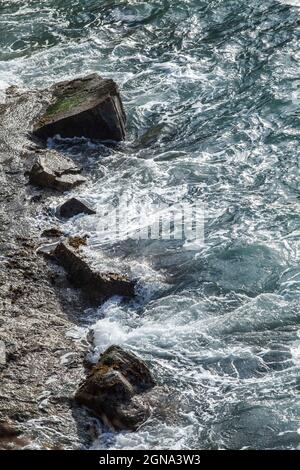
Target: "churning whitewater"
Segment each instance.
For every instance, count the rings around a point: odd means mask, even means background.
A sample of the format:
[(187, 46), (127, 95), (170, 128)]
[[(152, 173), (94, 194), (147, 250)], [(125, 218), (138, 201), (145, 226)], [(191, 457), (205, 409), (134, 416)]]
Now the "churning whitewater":
[[(151, 418), (137, 432), (113, 432), (104, 428), (92, 447), (98, 449), (300, 449), (300, 300), (300, 209), (299, 150), (300, 125), (299, 34), (300, 2), (284, 0), (153, 0), (147, 1), (65, 0), (12, 0), (0, 2), (0, 94), (12, 84), (24, 87), (44, 87), (55, 82), (94, 72), (118, 82), (128, 118), (126, 142), (114, 146), (85, 139), (62, 139), (58, 136), (47, 143), (50, 147), (63, 150), (90, 167), (93, 182), (72, 192), (96, 209), (97, 215), (78, 216), (65, 223), (65, 230), (74, 235), (89, 234), (88, 254), (95, 265), (115, 271), (125, 266), (138, 281), (136, 299), (126, 303), (116, 296), (97, 309), (85, 311), (85, 323), (66, 333), (76, 341), (83, 341), (93, 333), (93, 345), (89, 359), (95, 360), (111, 344), (121, 345), (146, 360), (159, 384), (168, 389), (169, 405)], [(201, 203), (205, 209), (204, 244), (196, 247), (183, 240), (138, 240), (131, 236), (137, 225), (132, 208), (140, 201), (151, 204)], [(100, 215), (122, 196), (129, 201), (129, 231), (117, 240), (98, 231)], [(54, 209), (63, 199), (54, 195), (50, 203)]]

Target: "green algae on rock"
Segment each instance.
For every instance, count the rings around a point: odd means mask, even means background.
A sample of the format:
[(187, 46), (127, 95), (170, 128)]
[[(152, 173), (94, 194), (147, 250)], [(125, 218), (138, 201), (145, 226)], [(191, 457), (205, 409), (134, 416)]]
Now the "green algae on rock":
[(117, 86), (113, 80), (101, 78), (98, 74), (91, 74), (86, 77), (77, 79), (70, 81), (66, 81), (56, 84), (50, 88), (51, 98), (51, 104), (44, 110), (39, 119), (34, 126), (33, 133), (37, 136), (43, 139), (54, 136), (58, 134), (63, 137), (83, 137), (103, 140), (122, 141), (125, 137), (125, 131), (126, 117)]

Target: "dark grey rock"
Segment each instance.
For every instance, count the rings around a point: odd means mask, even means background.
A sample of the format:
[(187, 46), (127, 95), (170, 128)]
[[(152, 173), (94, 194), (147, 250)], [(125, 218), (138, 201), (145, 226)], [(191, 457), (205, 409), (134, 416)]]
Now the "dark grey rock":
[(86, 204), (79, 200), (75, 198), (71, 198), (62, 204), (58, 209), (58, 214), (62, 217), (67, 219), (83, 213), (89, 215), (96, 214), (96, 212), (86, 205)]
[(51, 103), (46, 109), (34, 126), (34, 134), (39, 137), (46, 139), (58, 134), (64, 137), (83, 137), (106, 140), (122, 141), (125, 137), (125, 131), (126, 117), (116, 83), (112, 80), (103, 78), (96, 74), (92, 74), (86, 77), (60, 83), (53, 86), (50, 90), (52, 96)]
[(87, 180), (80, 175), (81, 169), (69, 158), (53, 150), (48, 150), (42, 151), (42, 150), (28, 156), (28, 160), (34, 162), (31, 168), (28, 172), (29, 178), (29, 182), (37, 186), (51, 189), (55, 189), (59, 191), (64, 191), (69, 190), (85, 182)]
[(59, 229), (55, 227), (52, 228), (48, 229), (47, 229), (42, 232), (41, 237), (46, 238), (59, 238), (65, 235), (66, 234)]
[(101, 418), (104, 423), (115, 429), (120, 430), (125, 429), (130, 430), (134, 430), (143, 423), (150, 415), (150, 403), (148, 397), (148, 392), (155, 386), (155, 382), (149, 369), (145, 363), (135, 355), (129, 352), (125, 351), (119, 346), (112, 346), (103, 353), (98, 362), (92, 369), (88, 376), (76, 393), (75, 398), (78, 403), (87, 407), (96, 415)]
[(58, 262), (66, 271), (70, 280), (75, 287), (80, 287), (91, 301), (97, 304), (110, 297), (116, 295), (127, 297), (134, 297), (135, 282), (131, 280), (126, 276), (115, 273), (101, 273), (92, 268), (87, 260), (80, 251), (64, 243), (59, 243), (56, 247), (53, 253), (54, 256)]

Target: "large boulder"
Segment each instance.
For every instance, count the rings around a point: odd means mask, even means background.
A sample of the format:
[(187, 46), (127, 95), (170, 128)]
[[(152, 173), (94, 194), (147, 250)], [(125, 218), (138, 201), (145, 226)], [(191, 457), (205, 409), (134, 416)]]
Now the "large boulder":
[(134, 297), (135, 282), (131, 280), (126, 276), (117, 273), (99, 272), (90, 265), (88, 259), (85, 258), (81, 251), (73, 247), (66, 243), (59, 243), (55, 248), (53, 254), (59, 264), (65, 269), (72, 284), (76, 287), (80, 287), (91, 301), (96, 304), (100, 303), (106, 299), (115, 295), (130, 297)]
[(79, 78), (71, 81), (65, 81), (53, 86), (50, 91), (52, 97), (50, 105), (46, 108), (34, 126), (33, 132), (36, 136), (46, 139), (57, 134), (63, 137), (83, 137), (106, 140), (122, 141), (125, 137), (125, 131), (126, 117), (116, 83), (110, 79), (104, 79), (96, 74), (91, 74), (83, 78)]
[(87, 407), (107, 425), (114, 429), (120, 430), (125, 429), (130, 430), (134, 430), (148, 419), (150, 415), (150, 403), (148, 397), (148, 393), (155, 386), (155, 382), (146, 364), (134, 354), (128, 352), (117, 346), (112, 346), (103, 353), (98, 362), (92, 369), (86, 380), (81, 385), (76, 393), (75, 398), (78, 403)]
[(81, 214), (85, 214), (89, 215), (96, 214), (96, 212), (81, 201), (76, 198), (71, 198), (62, 204), (58, 209), (58, 215), (59, 215), (64, 218), (68, 219), (77, 215)]
[(29, 181), (30, 183), (40, 187), (44, 187), (61, 191), (69, 190), (85, 182), (87, 180), (82, 176), (80, 174), (82, 170), (69, 158), (61, 154), (54, 150), (45, 150), (41, 149), (34, 152), (34, 154), (28, 155), (28, 161), (31, 162), (31, 168), (27, 172), (29, 176)]

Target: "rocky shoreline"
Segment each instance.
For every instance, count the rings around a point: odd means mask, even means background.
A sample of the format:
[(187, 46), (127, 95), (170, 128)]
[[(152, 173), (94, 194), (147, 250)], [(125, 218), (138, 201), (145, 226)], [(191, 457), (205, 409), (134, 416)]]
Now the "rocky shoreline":
[[(118, 349), (110, 357), (109, 369), (103, 367), (103, 356), (82, 384), (86, 373), (85, 358), (90, 346), (88, 341), (75, 342), (66, 335), (67, 331), (80, 324), (84, 310), (92, 304), (99, 304), (111, 295), (134, 296), (134, 282), (125, 275), (94, 272), (81, 252), (82, 239), (71, 240), (60, 230), (58, 217), (49, 214), (47, 200), (56, 191), (64, 192), (87, 181), (89, 168), (80, 168), (68, 157), (45, 147), (45, 139), (58, 133), (69, 138), (76, 135), (102, 139), (121, 140), (125, 137), (126, 117), (117, 87), (112, 80), (105, 80), (94, 74), (84, 78), (62, 83), (42, 91), (22, 91), (14, 87), (8, 88), (6, 104), (0, 105), (0, 299), (0, 341), (3, 349), (0, 364), (1, 383), (0, 398), (0, 449), (20, 448), (73, 449), (86, 447), (95, 436), (96, 422), (86, 409), (75, 402), (75, 394), (78, 402), (86, 405), (107, 424), (114, 428), (133, 429), (150, 415), (147, 399), (138, 398), (139, 405), (131, 405), (137, 418), (131, 419), (129, 410), (135, 393), (143, 396), (143, 379), (147, 376), (147, 388), (155, 386), (146, 365), (136, 357)], [(84, 212), (88, 214), (94, 212), (78, 201), (69, 201), (67, 195), (64, 207), (57, 210), (59, 216), (71, 217), (76, 213)], [(92, 389), (96, 395), (102, 390), (102, 399), (96, 396), (96, 409), (86, 397), (94, 373), (98, 385)], [(43, 213), (54, 226), (42, 233), (34, 222)], [(107, 397), (107, 388), (115, 387), (114, 399), (106, 412), (103, 397)], [(41, 236), (54, 239), (53, 249), (46, 253), (41, 249), (43, 242)], [(128, 367), (134, 374), (134, 385), (128, 378)], [(114, 377), (112, 386), (110, 371)], [(120, 408), (122, 417), (117, 416)], [(140, 369), (136, 376), (134, 369)]]

